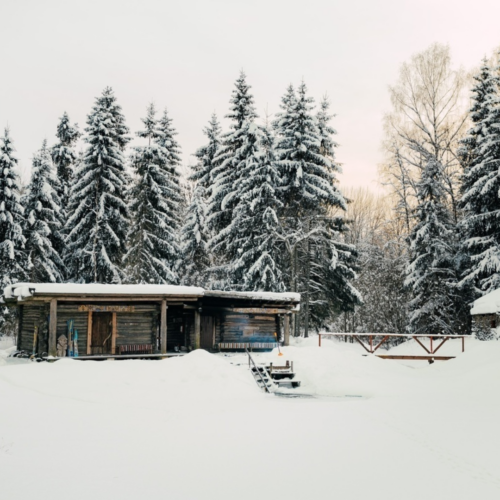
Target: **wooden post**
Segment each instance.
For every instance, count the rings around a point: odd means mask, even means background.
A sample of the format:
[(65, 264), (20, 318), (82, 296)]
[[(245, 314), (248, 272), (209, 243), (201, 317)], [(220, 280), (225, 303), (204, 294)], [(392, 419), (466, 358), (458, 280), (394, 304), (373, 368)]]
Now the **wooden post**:
[(318, 334), (319, 343), (319, 347), (321, 347), (321, 333)]
[(164, 298), (161, 303), (161, 324), (160, 328), (161, 348), (161, 354), (166, 354), (167, 350), (167, 302)]
[(112, 316), (112, 327), (111, 348), (111, 352), (112, 354), (116, 354), (116, 347), (117, 327), (117, 313), (113, 311)]
[(88, 311), (88, 317), (87, 336), (87, 355), (91, 355), (91, 349), (92, 329), (92, 311)]
[(464, 352), (465, 348), (465, 337), (462, 337), (462, 352)]
[(290, 318), (289, 314), (285, 314), (284, 317), (284, 346), (289, 346), (290, 342)]
[(50, 304), (49, 337), (48, 348), (48, 352), (49, 356), (56, 357), (57, 355), (57, 299), (51, 299)]
[(199, 349), (200, 347), (200, 332), (201, 318), (200, 309), (196, 309), (195, 311), (194, 336), (194, 349)]
[(434, 354), (433, 345), (433, 338), (431, 335), (430, 340), (430, 350), (431, 352), (429, 353)]

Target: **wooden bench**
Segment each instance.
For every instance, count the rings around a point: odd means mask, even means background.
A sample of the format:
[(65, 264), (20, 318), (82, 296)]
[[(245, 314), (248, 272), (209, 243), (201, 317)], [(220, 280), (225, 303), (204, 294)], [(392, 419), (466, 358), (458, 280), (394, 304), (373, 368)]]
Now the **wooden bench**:
[(133, 344), (131, 345), (127, 345), (117, 346), (118, 348), (119, 354), (139, 354), (137, 355), (146, 354), (153, 354), (153, 344)]
[(277, 342), (222, 342), (218, 344), (219, 350), (242, 350), (246, 349), (253, 350), (260, 349), (271, 350), (279, 346)]

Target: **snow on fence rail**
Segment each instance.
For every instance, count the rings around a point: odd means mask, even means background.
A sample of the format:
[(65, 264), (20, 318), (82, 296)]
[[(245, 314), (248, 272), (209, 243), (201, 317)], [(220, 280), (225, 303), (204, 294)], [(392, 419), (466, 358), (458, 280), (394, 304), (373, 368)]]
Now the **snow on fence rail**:
[[(379, 333), (365, 333), (361, 334), (355, 333), (319, 333), (318, 336), (319, 347), (321, 347), (322, 337), (353, 337), (369, 354), (374, 354), (376, 350), (388, 340), (395, 337), (415, 340), (427, 353), (427, 355), (419, 356), (395, 355), (376, 355), (384, 359), (424, 360), (447, 360), (452, 359), (456, 356), (435, 356), (435, 353), (442, 347), (444, 343), (451, 339), (462, 339), (462, 352), (465, 352), (465, 339), (468, 335), (445, 335), (411, 334)], [(422, 342), (423, 339), (430, 339), (429, 349)], [(368, 338), (368, 346), (361, 337)], [(376, 337), (382, 337), (377, 344)], [(439, 341), (436, 346), (435, 340)]]

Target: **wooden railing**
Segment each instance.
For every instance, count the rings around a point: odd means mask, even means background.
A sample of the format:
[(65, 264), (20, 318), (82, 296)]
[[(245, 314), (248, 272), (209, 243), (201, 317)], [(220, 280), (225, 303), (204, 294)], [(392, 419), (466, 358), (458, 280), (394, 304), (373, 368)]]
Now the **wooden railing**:
[[(321, 347), (322, 341), (322, 337), (351, 337), (357, 341), (368, 353), (373, 354), (386, 342), (392, 338), (414, 339), (428, 354), (422, 356), (400, 355), (376, 355), (384, 359), (405, 359), (428, 360), (445, 360), (452, 359), (456, 356), (435, 356), (436, 352), (449, 340), (457, 339), (461, 339), (462, 343), (462, 352), (465, 352), (465, 341), (466, 335), (446, 335), (406, 334), (384, 333), (319, 333), (318, 336), (319, 347)], [(423, 344), (423, 339), (429, 339), (429, 347)], [(368, 346), (363, 339), (363, 338), (368, 339)]]

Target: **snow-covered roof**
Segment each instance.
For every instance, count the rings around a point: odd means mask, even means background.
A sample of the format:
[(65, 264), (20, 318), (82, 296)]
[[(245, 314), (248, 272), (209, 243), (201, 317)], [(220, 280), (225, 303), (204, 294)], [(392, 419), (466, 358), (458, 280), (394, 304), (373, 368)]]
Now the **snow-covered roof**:
[(147, 284), (134, 285), (130, 284), (124, 285), (96, 284), (80, 284), (66, 283), (62, 284), (46, 283), (17, 283), (4, 288), (4, 297), (8, 300), (16, 299), (21, 301), (35, 295), (90, 296), (114, 296), (121, 295), (160, 296), (217, 297), (250, 298), (248, 299), (299, 303), (301, 294), (295, 293), (248, 292), (232, 291), (207, 291), (199, 287)]
[(77, 284), (67, 283), (63, 284), (45, 283), (19, 283), (6, 287), (4, 291), (4, 297), (7, 299), (17, 298), (20, 300), (36, 295), (103, 295), (107, 296), (112, 295), (128, 295), (181, 296), (188, 296), (201, 297), (204, 293), (204, 289), (197, 287), (149, 284), (131, 285), (89, 284)]
[(500, 312), (500, 289), (496, 289), (498, 290), (493, 291), (474, 301), (473, 306), (471, 310), (471, 315), (492, 314)]
[(203, 294), (208, 297), (226, 297), (247, 298), (257, 300), (279, 301), (296, 302), (300, 302), (300, 294), (291, 292), (285, 293), (261, 292), (230, 291), (222, 291), (208, 290)]

